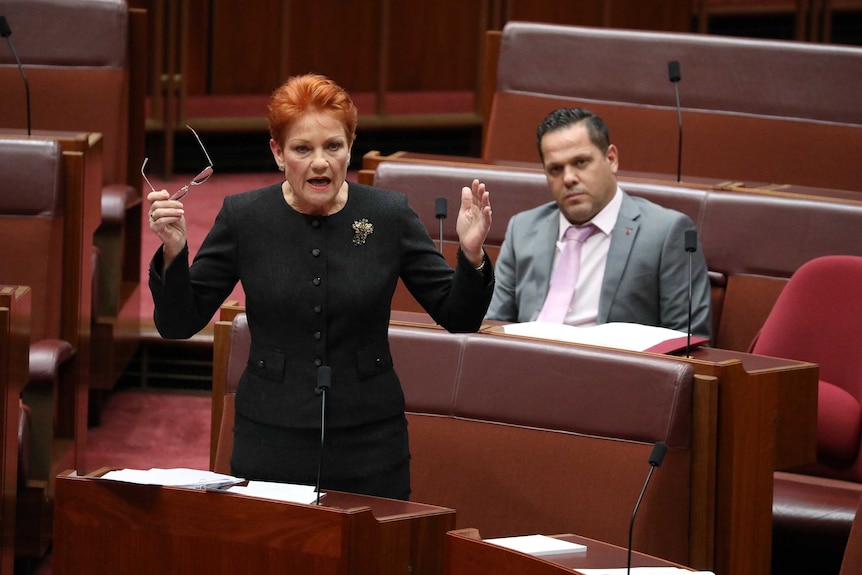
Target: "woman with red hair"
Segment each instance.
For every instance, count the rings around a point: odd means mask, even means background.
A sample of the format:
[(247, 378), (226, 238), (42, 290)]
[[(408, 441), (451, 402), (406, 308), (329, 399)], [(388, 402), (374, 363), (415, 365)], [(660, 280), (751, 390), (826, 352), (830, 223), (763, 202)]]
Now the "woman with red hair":
[(321, 401), (319, 381), (331, 383), (326, 393), (325, 462), (320, 479), (320, 488), (406, 499), (410, 496), (409, 450), (402, 389), (389, 352), (388, 329), (391, 302), (399, 277), (436, 322), (453, 333), (478, 330), (493, 293), (493, 270), (482, 247), (492, 221), (488, 191), (477, 180), (462, 189), (457, 225), (460, 247), (455, 270), (448, 265), (403, 195), (349, 182), (346, 178), (357, 125), (357, 111), (348, 94), (332, 81), (318, 74), (292, 77), (272, 94), (268, 108), (271, 152), (285, 179), (272, 185), (226, 198), (213, 226), (190, 266), (182, 203), (163, 190), (150, 193), (150, 227), (163, 243), (151, 262), (150, 285), (154, 300), (156, 326), (164, 338), (188, 338), (203, 328), (238, 282), (242, 282), (251, 337), (250, 358), (237, 390), (232, 473), (242, 478), (316, 485), (321, 446)]

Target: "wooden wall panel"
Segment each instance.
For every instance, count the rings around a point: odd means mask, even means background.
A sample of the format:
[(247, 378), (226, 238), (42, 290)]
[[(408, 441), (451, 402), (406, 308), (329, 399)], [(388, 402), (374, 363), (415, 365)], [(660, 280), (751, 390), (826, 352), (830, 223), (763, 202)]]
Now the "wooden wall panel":
[(341, 0), (316, 0), (312, 3), (269, 0), (248, 3), (241, 0), (212, 0), (212, 30), (210, 75), (210, 93), (218, 95), (239, 94), (268, 94), (290, 75), (315, 72), (330, 76), (350, 91), (372, 91), (376, 81), (379, 1), (363, 2), (345, 2)]
[(505, 5), (504, 16), (507, 21), (521, 21), (540, 22), (565, 25), (601, 26), (603, 17), (605, 0), (585, 0), (562, 2), (558, 0), (504, 0)]
[(313, 72), (326, 74), (350, 92), (373, 91), (376, 84), (379, 39), (380, 35), (378, 22), (381, 0), (364, 0), (360, 2), (339, 0), (316, 0), (309, 2), (300, 0), (291, 2), (290, 20), (286, 22), (289, 48), (284, 79), (289, 75)]
[(212, 0), (212, 12), (210, 86), (211, 94), (268, 94), (277, 86), (280, 76), (279, 59), (281, 36), (281, 0), (260, 0), (250, 3), (239, 0)]
[(484, 29), (482, 25), (483, 6), (487, 0), (403, 0), (390, 2), (390, 27), (388, 32), (390, 37), (388, 89), (394, 91), (474, 90), (478, 76), (480, 48), (484, 39)]
[(556, 0), (503, 0), (505, 4), (504, 14), (507, 20), (541, 22), (565, 25), (596, 26), (666, 31), (690, 31), (691, 0), (664, 0), (660, 2), (645, 2), (641, 0), (586, 0), (563, 2)]

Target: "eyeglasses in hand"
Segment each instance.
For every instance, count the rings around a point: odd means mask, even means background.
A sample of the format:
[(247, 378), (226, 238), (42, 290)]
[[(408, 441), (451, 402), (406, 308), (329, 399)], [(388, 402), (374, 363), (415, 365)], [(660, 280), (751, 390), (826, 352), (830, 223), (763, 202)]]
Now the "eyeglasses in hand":
[[(182, 187), (170, 197), (170, 200), (181, 200), (187, 195), (191, 187), (205, 183), (213, 173), (213, 163), (209, 155), (196, 131), (187, 125), (186, 127), (193, 133), (199, 145), (207, 158), (208, 165), (202, 170), (186, 185)], [(145, 169), (149, 158), (145, 158), (141, 168), (141, 175), (154, 193), (156, 190), (146, 176)]]

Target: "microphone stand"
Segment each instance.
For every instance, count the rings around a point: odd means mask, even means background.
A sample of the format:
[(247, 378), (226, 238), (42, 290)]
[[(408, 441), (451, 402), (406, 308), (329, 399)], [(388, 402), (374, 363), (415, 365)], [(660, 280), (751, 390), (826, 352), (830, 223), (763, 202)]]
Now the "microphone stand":
[(326, 404), (326, 395), (331, 383), (331, 368), (328, 366), (321, 366), (318, 368), (316, 394), (321, 395), (321, 414), (320, 437), (320, 450), (317, 474), (316, 491), (316, 505), (320, 506), (320, 498), (321, 480), (323, 465), (323, 461), (325, 442), (325, 426)]
[(444, 251), (443, 244), (443, 221), (447, 216), (447, 199), (444, 197), (437, 197), (435, 200), (435, 216), (439, 221), (439, 248), (441, 255)]
[(682, 120), (678, 85), (678, 81), (673, 83), (675, 92), (676, 105), (678, 117), (678, 151), (677, 174), (677, 182), (681, 182), (681, 167), (683, 144), (683, 137)]
[(11, 29), (5, 16), (0, 16), (0, 36), (6, 39), (8, 44), (17, 64), (17, 66), (24, 82), (27, 120), (27, 135), (31, 136), (31, 118), (30, 89), (28, 79), (24, 71), (23, 66), (11, 39)]
[(673, 83), (674, 87), (676, 103), (676, 107), (678, 118), (678, 149), (677, 172), (677, 182), (681, 182), (681, 170), (682, 148), (683, 133), (680, 101), (678, 84), (681, 79), (680, 64), (675, 60), (668, 62), (668, 68), (669, 80)]
[(692, 254), (697, 250), (697, 232), (694, 230), (686, 230), (684, 239), (685, 249), (689, 256), (688, 266), (689, 270), (688, 295), (688, 323), (687, 332), (686, 357), (690, 357), (692, 314), (693, 284), (693, 269)]
[(630, 522), (628, 537), (627, 556), (627, 575), (630, 575), (632, 550), (633, 530), (636, 515), (652, 475), (655, 469), (660, 466), (667, 451), (667, 444), (662, 441), (655, 443), (649, 459), (650, 469), (634, 508)]

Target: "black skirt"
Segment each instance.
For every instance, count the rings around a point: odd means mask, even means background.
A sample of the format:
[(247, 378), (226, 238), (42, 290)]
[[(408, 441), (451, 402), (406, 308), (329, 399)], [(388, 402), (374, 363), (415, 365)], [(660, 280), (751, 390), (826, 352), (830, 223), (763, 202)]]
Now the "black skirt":
[(327, 428), (322, 451), (320, 429), (300, 429), (269, 425), (254, 421), (236, 412), (234, 428), (234, 442), (231, 460), (231, 474), (244, 479), (310, 485), (316, 485), (319, 464), (321, 468), (321, 491), (333, 490), (406, 500), (410, 496), (409, 450), (406, 418), (402, 415), (387, 420), (350, 428)]

